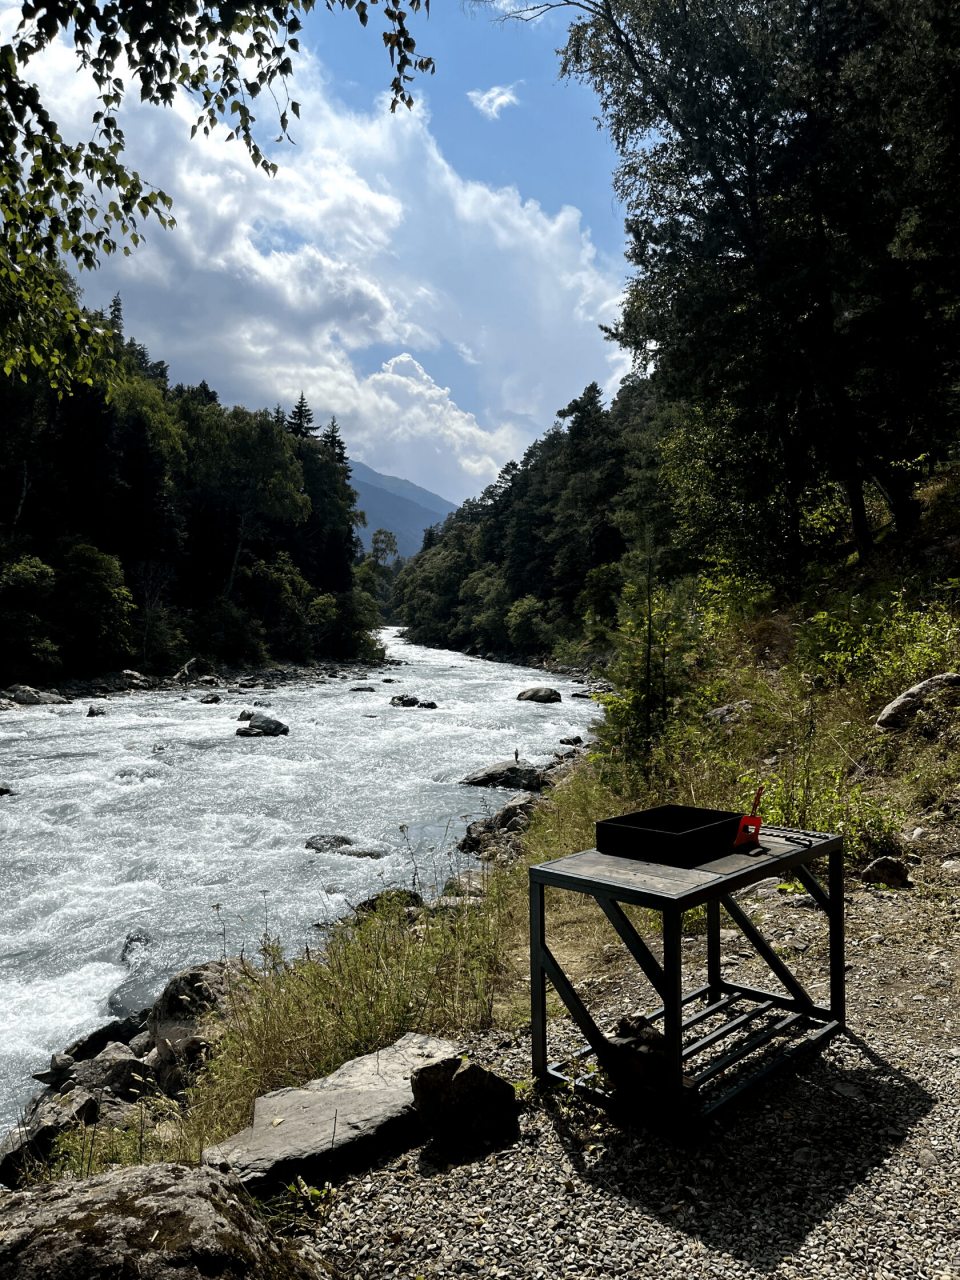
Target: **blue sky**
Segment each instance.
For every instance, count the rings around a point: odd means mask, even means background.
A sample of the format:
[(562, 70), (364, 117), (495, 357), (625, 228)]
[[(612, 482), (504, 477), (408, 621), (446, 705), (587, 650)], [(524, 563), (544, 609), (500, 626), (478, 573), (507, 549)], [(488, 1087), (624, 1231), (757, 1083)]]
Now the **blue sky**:
[[(122, 295), (127, 331), (169, 364), (173, 381), (209, 381), (225, 403), (290, 407), (302, 388), (321, 422), (336, 413), (350, 452), (378, 470), (406, 477), (455, 501), (477, 493), (552, 423), (556, 412), (594, 379), (611, 393), (628, 366), (625, 357), (599, 334), (599, 324), (614, 319), (625, 277), (622, 216), (610, 190), (615, 154), (594, 121), (595, 103), (588, 89), (558, 80), (556, 51), (565, 29), (555, 17), (535, 24), (493, 22), (487, 12), (435, 0), (429, 19), (414, 15), (419, 49), (436, 57), (437, 75), (416, 80), (414, 111), (389, 114), (383, 94), (391, 76), (374, 7), (364, 31), (351, 13), (319, 11), (307, 17), (292, 93), (303, 105), (294, 145), (274, 149), (281, 171), (273, 180), (253, 170), (241, 149), (220, 137), (188, 139), (194, 109), (184, 100), (167, 112), (131, 103), (123, 109), (130, 161), (174, 197), (175, 231), (150, 230), (146, 245), (80, 279), (88, 305), (105, 306), (116, 291)], [(82, 135), (93, 106), (91, 88), (65, 46), (50, 49), (32, 68), (66, 136)], [(0, 0), (0, 30), (9, 30), (17, 7)], [(266, 137), (277, 127), (264, 111)]]

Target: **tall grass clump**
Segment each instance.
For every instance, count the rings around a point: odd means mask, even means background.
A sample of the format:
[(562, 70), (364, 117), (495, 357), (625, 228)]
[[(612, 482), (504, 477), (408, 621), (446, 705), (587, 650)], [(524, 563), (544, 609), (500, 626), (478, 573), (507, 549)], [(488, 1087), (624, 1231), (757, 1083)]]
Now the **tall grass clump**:
[(535, 822), (528, 841), (532, 858), (543, 859), (593, 844), (593, 821), (617, 812), (668, 802), (746, 810), (759, 784), (765, 787), (761, 812), (767, 824), (843, 833), (850, 860), (857, 862), (896, 849), (905, 811), (916, 795), (898, 783), (924, 729), (942, 757), (946, 738), (935, 708), (918, 717), (916, 731), (893, 744), (874, 728), (875, 717), (886, 701), (926, 676), (960, 666), (960, 631), (953, 591), (929, 589), (925, 598), (888, 582), (867, 592), (821, 591), (800, 604), (776, 609), (770, 588), (721, 567), (676, 587), (624, 593), (617, 658), (611, 670), (618, 692), (603, 697), (606, 716), (592, 760), (574, 783), (553, 797)]
[(402, 894), (382, 894), (377, 909), (331, 925), (320, 947), (290, 960), (275, 939), (264, 939), (259, 962), (237, 992), (220, 1027), (216, 1051), (190, 1092), (185, 1122), (196, 1150), (249, 1124), (256, 1096), (323, 1076), (351, 1058), (388, 1045), (408, 1031), (454, 1033), (489, 1025), (493, 1013), (494, 991), (501, 964), (501, 920), (505, 899), (499, 876), (491, 872), (485, 896), (474, 905), (453, 909), (409, 909)]

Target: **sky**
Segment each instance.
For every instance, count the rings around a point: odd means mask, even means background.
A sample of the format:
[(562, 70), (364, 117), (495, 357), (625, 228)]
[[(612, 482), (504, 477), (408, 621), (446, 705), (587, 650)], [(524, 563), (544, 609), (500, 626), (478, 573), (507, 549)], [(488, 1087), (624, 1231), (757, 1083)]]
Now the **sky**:
[[(209, 382), (225, 404), (291, 408), (302, 389), (320, 425), (336, 415), (351, 456), (459, 502), (494, 480), (500, 468), (552, 425), (556, 412), (595, 380), (612, 395), (629, 361), (598, 329), (615, 318), (625, 280), (623, 215), (612, 194), (613, 149), (595, 123), (596, 103), (588, 88), (557, 79), (561, 22), (505, 23), (451, 0), (434, 0), (429, 18), (413, 15), (418, 50), (436, 58), (436, 75), (416, 79), (414, 109), (390, 114), (385, 92), (391, 76), (375, 8), (364, 31), (353, 14), (319, 8), (306, 19), (291, 95), (302, 103), (294, 144), (265, 147), (281, 168), (274, 178), (253, 169), (243, 149), (220, 136), (188, 138), (196, 108), (184, 99), (168, 110), (131, 103), (123, 107), (128, 161), (174, 199), (175, 230), (148, 227), (146, 244), (80, 277), (85, 303), (103, 309), (120, 293), (126, 332), (170, 365), (171, 382)], [(30, 66), (65, 137), (85, 136), (94, 96), (69, 49), (61, 43)], [(0, 31), (10, 31), (18, 6), (0, 0)], [(277, 133), (276, 117), (263, 110), (264, 140)]]

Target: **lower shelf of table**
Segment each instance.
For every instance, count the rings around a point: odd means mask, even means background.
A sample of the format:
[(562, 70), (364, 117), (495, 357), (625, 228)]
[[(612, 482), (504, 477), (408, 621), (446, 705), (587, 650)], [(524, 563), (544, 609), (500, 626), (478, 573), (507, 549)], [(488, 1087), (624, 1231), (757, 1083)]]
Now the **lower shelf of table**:
[[(705, 1117), (772, 1072), (783, 1068), (799, 1055), (820, 1046), (843, 1029), (841, 1022), (822, 1006), (802, 1006), (794, 999), (747, 986), (722, 981), (716, 988), (704, 986), (683, 997), (682, 1006), (687, 1013), (683, 1018), (682, 1078), (668, 1080), (664, 1072), (652, 1072), (649, 1082), (637, 1080), (637, 1104), (641, 1107), (651, 1100)], [(613, 1094), (592, 1048), (586, 1047), (564, 1062), (548, 1064), (546, 1076), (581, 1091), (608, 1099)], [(662, 1007), (645, 1016), (654, 1026), (664, 1018)]]

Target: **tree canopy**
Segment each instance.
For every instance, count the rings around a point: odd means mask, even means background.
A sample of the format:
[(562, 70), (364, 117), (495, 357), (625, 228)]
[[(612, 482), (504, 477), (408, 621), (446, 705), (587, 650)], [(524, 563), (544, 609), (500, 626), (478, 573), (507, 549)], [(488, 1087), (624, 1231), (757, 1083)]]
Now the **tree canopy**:
[[(5, 374), (25, 377), (31, 368), (42, 368), (54, 387), (67, 385), (74, 377), (89, 382), (97, 360), (110, 352), (106, 331), (84, 314), (60, 260), (92, 269), (102, 256), (137, 245), (147, 219), (172, 226), (171, 199), (124, 162), (125, 141), (119, 113), (128, 92), (155, 106), (170, 106), (181, 89), (194, 98), (199, 112), (193, 130), (208, 133), (222, 123), (246, 149), (253, 164), (271, 173), (277, 167), (263, 152), (256, 127), (258, 99), (267, 98), (282, 140), (300, 109), (286, 88), (299, 47), (303, 15), (315, 7), (315, 0), (291, 0), (265, 5), (248, 2), (221, 4), (183, 0), (157, 6), (148, 0), (56, 0), (46, 3), (23, 3), (19, 25), (10, 42), (0, 45), (0, 354)], [(61, 36), (72, 44), (79, 67), (90, 73), (97, 97), (89, 139), (66, 140), (29, 75), (30, 62)], [(410, 82), (415, 73), (433, 69), (432, 60), (418, 53), (407, 15), (429, 7), (429, 0), (410, 0), (405, 10), (384, 3), (382, 40), (391, 60), (391, 106), (412, 105)], [(377, 0), (324, 0), (327, 10), (350, 8), (364, 26)]]
[[(627, 210), (630, 260), (636, 268), (621, 321), (611, 333), (651, 369), (663, 395), (688, 406), (675, 428), (690, 437), (690, 453), (714, 459), (713, 484), (737, 497), (733, 508), (767, 516), (767, 495), (776, 492), (778, 521), (799, 546), (805, 490), (825, 478), (842, 486), (860, 550), (871, 544), (864, 487), (880, 489), (897, 523), (906, 529), (913, 516), (912, 492), (920, 461), (942, 455), (956, 435), (960, 300), (960, 253), (950, 220), (957, 194), (960, 117), (955, 69), (960, 49), (960, 10), (947, 0), (681, 0), (560, 0), (532, 6), (519, 16), (560, 9), (572, 17), (561, 71), (592, 86), (621, 160), (615, 182)], [(745, 485), (743, 467), (760, 482)]]

